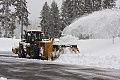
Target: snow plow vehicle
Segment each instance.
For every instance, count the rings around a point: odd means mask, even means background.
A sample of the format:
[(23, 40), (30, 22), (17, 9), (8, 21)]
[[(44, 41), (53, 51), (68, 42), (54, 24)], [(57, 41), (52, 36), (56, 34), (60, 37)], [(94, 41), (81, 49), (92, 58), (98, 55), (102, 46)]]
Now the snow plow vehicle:
[(69, 47), (72, 51), (77, 52), (75, 51), (79, 51), (77, 47), (77, 45), (59, 45), (55, 44), (54, 39), (55, 38), (48, 39), (44, 39), (44, 33), (42, 31), (38, 30), (25, 30), (25, 35), (24, 39), (19, 42), (19, 46), (15, 48), (12, 48), (12, 52), (19, 55), (17, 56), (20, 58), (26, 58), (27, 54), (30, 58), (35, 59), (50, 60), (54, 60), (58, 58), (60, 55), (64, 53), (64, 49), (67, 47)]

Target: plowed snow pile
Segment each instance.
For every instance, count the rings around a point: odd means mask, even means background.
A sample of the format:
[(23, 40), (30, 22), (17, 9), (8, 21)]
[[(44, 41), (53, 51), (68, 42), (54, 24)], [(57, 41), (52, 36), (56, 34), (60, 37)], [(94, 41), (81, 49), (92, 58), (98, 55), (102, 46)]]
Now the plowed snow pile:
[[(68, 47), (66, 50), (65, 48), (65, 54), (62, 54), (55, 62), (59, 63), (70, 64), (80, 65), (89, 66), (98, 67), (107, 68), (111, 68), (120, 69), (120, 38), (115, 38), (115, 42), (114, 45), (112, 39), (96, 39), (82, 40), (78, 40), (74, 38), (75, 39), (71, 38), (70, 40), (70, 36), (68, 36), (67, 36), (63, 38), (62, 37), (61, 42), (63, 41), (63, 43), (69, 42), (73, 44), (74, 42), (76, 45), (76, 42), (79, 48), (80, 51), (81, 52), (76, 54), (70, 51), (69, 51)], [(69, 37), (69, 41), (68, 38), (68, 37)]]

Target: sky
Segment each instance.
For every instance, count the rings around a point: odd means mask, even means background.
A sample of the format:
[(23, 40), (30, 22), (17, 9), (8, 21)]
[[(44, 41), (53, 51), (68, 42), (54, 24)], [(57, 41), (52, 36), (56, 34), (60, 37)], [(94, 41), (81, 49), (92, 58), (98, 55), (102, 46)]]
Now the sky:
[[(43, 6), (46, 1), (47, 1), (48, 5), (50, 6), (53, 0), (27, 0), (28, 11), (30, 12), (29, 17), (30, 21), (40, 20), (39, 19), (38, 17), (40, 17), (40, 11), (41, 11)], [(57, 2), (59, 9), (62, 3), (62, 0), (55, 0), (55, 2)]]

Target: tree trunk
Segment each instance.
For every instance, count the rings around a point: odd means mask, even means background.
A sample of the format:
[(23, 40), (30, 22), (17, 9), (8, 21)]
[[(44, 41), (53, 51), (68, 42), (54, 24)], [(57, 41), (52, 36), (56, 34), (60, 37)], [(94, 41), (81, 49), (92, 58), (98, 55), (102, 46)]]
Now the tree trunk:
[[(23, 16), (21, 15), (21, 39), (23, 39)], [(22, 11), (23, 5), (23, 0), (21, 0), (21, 11)], [(21, 12), (22, 15), (23, 12)]]
[(8, 0), (5, 0), (5, 36), (7, 39), (8, 35), (7, 36), (8, 33), (8, 24), (7, 20), (8, 14)]
[(21, 17), (21, 39), (23, 39), (23, 17)]

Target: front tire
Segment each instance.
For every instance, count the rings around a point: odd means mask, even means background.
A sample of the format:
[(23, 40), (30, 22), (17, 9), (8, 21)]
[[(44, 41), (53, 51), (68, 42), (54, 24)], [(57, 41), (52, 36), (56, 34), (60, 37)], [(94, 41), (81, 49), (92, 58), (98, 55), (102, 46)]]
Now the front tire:
[(21, 58), (26, 58), (26, 55), (24, 49), (21, 47), (20, 46), (18, 53), (18, 57)]

